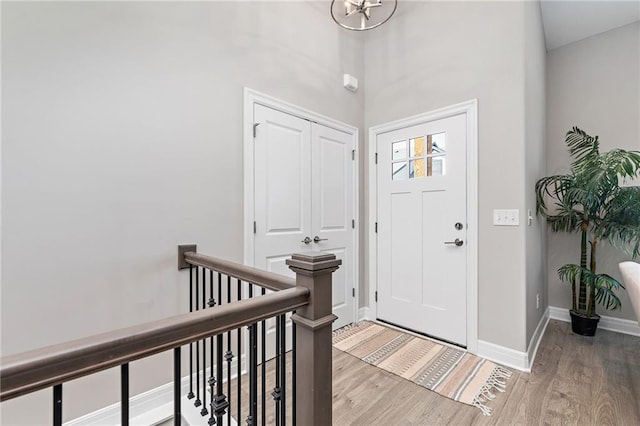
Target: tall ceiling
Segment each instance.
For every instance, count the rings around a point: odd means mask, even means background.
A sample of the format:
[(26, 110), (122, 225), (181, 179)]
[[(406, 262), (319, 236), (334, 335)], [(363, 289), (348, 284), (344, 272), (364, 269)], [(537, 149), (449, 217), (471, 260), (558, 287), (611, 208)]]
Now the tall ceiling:
[(640, 0), (541, 0), (541, 10), (547, 50), (551, 50), (576, 41), (640, 20)]

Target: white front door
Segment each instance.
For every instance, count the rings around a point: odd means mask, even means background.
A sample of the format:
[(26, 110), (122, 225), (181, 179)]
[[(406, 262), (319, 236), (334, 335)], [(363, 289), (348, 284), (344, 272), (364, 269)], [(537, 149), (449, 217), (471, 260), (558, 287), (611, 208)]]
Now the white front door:
[(308, 121), (255, 103), (254, 110), (254, 122), (257, 126), (254, 139), (254, 266), (288, 276), (294, 276), (285, 262), (292, 254), (311, 251), (333, 252), (343, 263), (333, 276), (333, 310), (338, 319), (334, 323), (334, 329), (354, 321), (354, 301), (352, 290), (354, 286), (354, 247), (352, 223), (354, 210), (353, 169), (352, 151), (354, 143), (353, 135)]
[(378, 294), (377, 317), (382, 320), (464, 346), (467, 344), (466, 328), (467, 300), (466, 200), (466, 117), (461, 114), (377, 135), (378, 229), (378, 277), (377, 282)]

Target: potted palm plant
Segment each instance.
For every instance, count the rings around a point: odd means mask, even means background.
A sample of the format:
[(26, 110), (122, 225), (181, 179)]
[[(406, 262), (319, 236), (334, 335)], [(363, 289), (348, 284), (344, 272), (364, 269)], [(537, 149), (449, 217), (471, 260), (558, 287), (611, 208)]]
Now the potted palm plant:
[(621, 303), (615, 291), (624, 287), (618, 280), (605, 273), (598, 273), (596, 258), (598, 244), (604, 240), (635, 258), (640, 254), (640, 187), (620, 187), (620, 179), (640, 177), (640, 152), (617, 149), (600, 153), (598, 136), (593, 137), (576, 127), (566, 133), (566, 144), (573, 161), (568, 174), (544, 177), (536, 183), (536, 209), (554, 232), (581, 232), (580, 263), (563, 265), (558, 271), (559, 279), (572, 285), (572, 307), (570, 311), (573, 332), (582, 335), (594, 336), (600, 316), (596, 312), (596, 302), (611, 310), (620, 308)]

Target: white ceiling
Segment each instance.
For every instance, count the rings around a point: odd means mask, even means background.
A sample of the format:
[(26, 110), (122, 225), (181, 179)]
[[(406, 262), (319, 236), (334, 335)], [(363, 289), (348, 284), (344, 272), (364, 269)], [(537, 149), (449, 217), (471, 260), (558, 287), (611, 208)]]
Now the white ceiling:
[(541, 0), (541, 10), (547, 50), (549, 50), (640, 20), (640, 0)]

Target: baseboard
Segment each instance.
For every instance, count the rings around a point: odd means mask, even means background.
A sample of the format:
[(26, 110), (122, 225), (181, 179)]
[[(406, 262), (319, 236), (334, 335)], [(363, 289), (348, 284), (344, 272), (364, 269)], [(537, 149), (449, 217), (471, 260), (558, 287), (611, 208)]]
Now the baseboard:
[(478, 342), (478, 351), (477, 355), (502, 365), (516, 369), (525, 372), (530, 372), (541, 340), (543, 336), (549, 321), (549, 309), (547, 309), (541, 318), (531, 339), (526, 352), (519, 351), (492, 343), (480, 340)]
[[(171, 382), (134, 396), (129, 399), (130, 424), (150, 426), (161, 423), (173, 417), (173, 383)], [(120, 425), (120, 403), (116, 403), (64, 423), (65, 426), (115, 426)], [(202, 424), (202, 418), (199, 413), (200, 409), (193, 406), (193, 400), (189, 400), (184, 396), (181, 404), (184, 423), (189, 424)], [(189, 375), (181, 378), (181, 395), (187, 395), (190, 386)], [(232, 371), (237, 371), (237, 359), (232, 362)], [(246, 357), (242, 354), (242, 365), (247, 366)], [(223, 372), (223, 377), (227, 376), (225, 364)], [(204, 375), (209, 377), (209, 368)], [(233, 373), (232, 379), (237, 377), (237, 373)], [(242, 374), (247, 373), (244, 369)]]
[[(640, 336), (640, 324), (636, 321), (623, 319), (602, 315), (597, 327), (600, 329), (636, 336)], [(550, 317), (552, 319), (568, 322), (571, 321), (568, 308), (549, 307)]]
[(545, 332), (550, 319), (550, 311), (548, 307), (545, 311), (538, 324), (529, 343), (529, 346), (527, 352), (527, 359), (528, 367), (527, 371), (531, 371), (540, 343)]
[(522, 352), (481, 340), (478, 340), (478, 351), (477, 355), (481, 357), (505, 366), (518, 370), (526, 372), (530, 372), (527, 352)]
[[(130, 424), (142, 424), (153, 425), (166, 420), (172, 417), (173, 411), (171, 407), (168, 410), (160, 408), (172, 403), (173, 399), (173, 383), (168, 383), (137, 395), (130, 398), (129, 407), (131, 420)], [(87, 414), (63, 424), (66, 426), (115, 425), (121, 424), (120, 413), (120, 404), (116, 403)], [(188, 377), (187, 379), (187, 389), (188, 391)], [(182, 380), (184, 386), (184, 377)]]
[(369, 308), (367, 307), (366, 307), (359, 308), (357, 321), (369, 320)]

